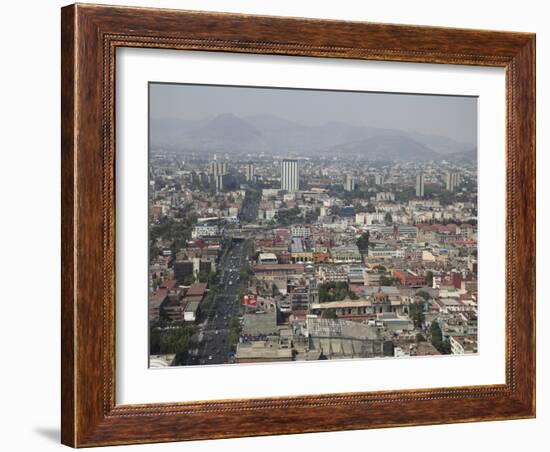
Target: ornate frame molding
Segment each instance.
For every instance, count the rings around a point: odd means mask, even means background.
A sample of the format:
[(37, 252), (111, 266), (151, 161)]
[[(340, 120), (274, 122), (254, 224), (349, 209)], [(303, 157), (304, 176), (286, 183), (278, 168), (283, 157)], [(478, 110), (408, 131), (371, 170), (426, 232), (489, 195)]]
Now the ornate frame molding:
[[(62, 357), (62, 442), (73, 447), (367, 428), (534, 417), (535, 405), (535, 36), (530, 34), (286, 18), (83, 5), (74, 5), (62, 8)], [(506, 383), (502, 385), (338, 394), (292, 397), (120, 406), (115, 403), (115, 118), (115, 68), (117, 47), (133, 47), (290, 55), (505, 67), (506, 73), (507, 133), (506, 298)]]

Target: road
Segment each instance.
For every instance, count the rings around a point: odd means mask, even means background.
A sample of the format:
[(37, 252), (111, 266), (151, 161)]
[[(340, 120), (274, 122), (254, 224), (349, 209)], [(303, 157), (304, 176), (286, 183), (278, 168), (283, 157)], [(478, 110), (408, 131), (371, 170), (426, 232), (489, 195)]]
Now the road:
[(220, 364), (230, 362), (232, 352), (229, 337), (230, 330), (229, 326), (231, 319), (240, 315), (241, 305), (238, 299), (240, 284), (239, 272), (244, 260), (242, 242), (234, 242), (223, 258), (220, 264), (222, 271), (217, 289), (217, 293), (211, 305), (204, 321), (200, 326), (198, 354), (188, 360), (188, 364)]

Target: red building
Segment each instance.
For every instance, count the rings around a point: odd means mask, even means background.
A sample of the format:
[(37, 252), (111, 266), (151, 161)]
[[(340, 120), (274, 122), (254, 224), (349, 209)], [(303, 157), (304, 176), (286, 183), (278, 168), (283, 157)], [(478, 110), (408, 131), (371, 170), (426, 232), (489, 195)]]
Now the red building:
[(421, 286), (426, 284), (426, 278), (423, 276), (414, 273), (409, 270), (405, 271), (397, 270), (393, 272), (393, 277), (397, 280), (400, 285), (409, 286)]

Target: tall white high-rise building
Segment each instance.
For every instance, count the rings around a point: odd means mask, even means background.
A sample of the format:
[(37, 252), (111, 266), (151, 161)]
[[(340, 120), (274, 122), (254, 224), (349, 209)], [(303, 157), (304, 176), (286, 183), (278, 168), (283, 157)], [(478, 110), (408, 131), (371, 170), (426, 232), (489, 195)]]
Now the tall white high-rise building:
[(217, 192), (224, 190), (224, 178), (227, 174), (227, 162), (219, 162), (216, 160), (216, 156), (214, 156), (214, 161), (210, 162), (210, 174), (213, 181), (215, 185)]
[(214, 176), (222, 175), (226, 175), (227, 173), (227, 163), (225, 162), (218, 162), (215, 160), (211, 162), (210, 163), (210, 174)]
[(350, 191), (351, 192), (355, 190), (356, 186), (356, 178), (349, 174), (346, 175), (345, 189), (346, 191)]
[(215, 161), (211, 161), (209, 167), (209, 173), (213, 176), (217, 175), (218, 171), (218, 163), (214, 160)]
[(452, 192), (460, 185), (461, 181), (461, 174), (458, 172), (452, 171), (448, 171), (446, 174), (446, 190)]
[(254, 164), (251, 162), (250, 162), (246, 164), (246, 180), (249, 181), (253, 181), (254, 179)]
[(283, 159), (281, 162), (281, 189), (292, 192), (293, 191), (297, 191), (299, 188), (299, 180), (298, 161), (294, 159)]
[(424, 195), (424, 174), (420, 173), (416, 175), (416, 196), (419, 197), (423, 197)]

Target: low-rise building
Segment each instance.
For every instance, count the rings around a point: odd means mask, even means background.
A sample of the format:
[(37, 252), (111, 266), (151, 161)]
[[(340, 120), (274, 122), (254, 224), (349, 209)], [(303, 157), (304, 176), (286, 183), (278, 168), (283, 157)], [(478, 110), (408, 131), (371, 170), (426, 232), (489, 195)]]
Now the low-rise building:
[(161, 309), (162, 304), (164, 303), (168, 296), (168, 289), (163, 288), (153, 292), (149, 296), (149, 321), (158, 321), (160, 317)]
[(184, 310), (183, 320), (187, 322), (194, 322), (196, 321), (199, 308), (200, 304), (200, 301), (196, 300), (191, 300), (186, 303)]
[(276, 254), (272, 253), (260, 253), (258, 257), (258, 264), (278, 264), (278, 260)]
[(248, 312), (245, 313), (243, 318), (242, 333), (243, 336), (251, 336), (253, 337), (270, 335), (275, 333), (278, 331), (277, 322), (277, 311), (275, 306), (271, 306), (264, 309), (259, 309)]
[(311, 233), (311, 231), (309, 227), (305, 226), (293, 226), (291, 229), (291, 235), (294, 237), (298, 237), (305, 238), (310, 237)]
[(350, 266), (348, 270), (348, 282), (351, 284), (364, 284), (364, 268), (359, 266)]
[(394, 270), (393, 273), (393, 277), (397, 280), (399, 284), (406, 286), (421, 286), (426, 284), (426, 279), (424, 275), (419, 275), (411, 270), (404, 270), (406, 271), (398, 270)]
[(298, 264), (272, 264), (254, 265), (253, 270), (255, 277), (261, 280), (270, 280), (279, 277), (284, 276), (295, 275), (299, 275), (304, 273), (304, 266), (303, 262)]
[(450, 340), (451, 350), (452, 354), (456, 354), (477, 353), (477, 341), (475, 337), (471, 336), (464, 336), (454, 335), (450, 336)]
[(270, 339), (238, 343), (235, 356), (235, 363), (251, 363), (266, 362), (289, 361), (293, 360), (293, 352), (292, 348), (280, 344), (278, 338), (268, 338)]
[(366, 358), (388, 356), (393, 356), (393, 343), (378, 327), (372, 326), (357, 322), (345, 320), (323, 319), (308, 316), (306, 321), (307, 325), (307, 332), (309, 339), (311, 349), (320, 351), (322, 356), (326, 359), (351, 358)]
[(356, 264), (361, 263), (362, 259), (361, 254), (357, 246), (355, 245), (346, 245), (344, 246), (334, 247), (330, 249), (330, 253), (332, 262), (339, 264), (343, 263), (352, 264)]
[(313, 304), (309, 307), (311, 312), (320, 314), (322, 317), (324, 312), (329, 311), (333, 311), (338, 319), (361, 320), (371, 318), (374, 313), (372, 301), (365, 299), (354, 300), (347, 298), (343, 300)]

